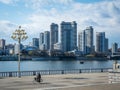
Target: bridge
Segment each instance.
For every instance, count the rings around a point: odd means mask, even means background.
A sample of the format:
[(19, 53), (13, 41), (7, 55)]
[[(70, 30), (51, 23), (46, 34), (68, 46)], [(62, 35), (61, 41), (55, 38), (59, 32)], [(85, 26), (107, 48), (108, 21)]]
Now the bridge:
[(108, 58), (111, 60), (120, 60), (120, 55), (112, 55)]
[(120, 52), (116, 52), (112, 53), (113, 54), (107, 57), (111, 60), (120, 60)]

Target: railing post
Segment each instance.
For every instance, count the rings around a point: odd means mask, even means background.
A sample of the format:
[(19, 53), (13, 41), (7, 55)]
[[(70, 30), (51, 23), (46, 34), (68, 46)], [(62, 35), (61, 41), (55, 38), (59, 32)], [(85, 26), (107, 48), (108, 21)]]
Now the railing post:
[(9, 72), (9, 77), (12, 77), (12, 72)]
[[(75, 68), (75, 70), (58, 70), (60, 71), (56, 70), (52, 70), (38, 71), (26, 71), (22, 72), (21, 70), (21, 76), (28, 76), (33, 75), (33, 76), (37, 74), (37, 72), (41, 72), (41, 74), (49, 74), (47, 75), (55, 74), (59, 74), (57, 73), (62, 74), (67, 74), (72, 73), (70, 74), (77, 73), (88, 73), (86, 72), (90, 73), (94, 72), (92, 73), (97, 72), (108, 72), (108, 69), (106, 68), (99, 68), (93, 69), (89, 68), (91, 69), (77, 69), (77, 72)], [(18, 72), (0, 72), (0, 77), (16, 77), (18, 74)]]
[(101, 72), (103, 72), (103, 69), (101, 69)]
[(37, 75), (36, 74), (36, 71), (33, 71), (33, 76)]
[(49, 76), (50, 74), (50, 69), (49, 71)]
[(64, 74), (64, 70), (62, 70), (61, 74)]
[(79, 73), (81, 73), (81, 69), (79, 69)]

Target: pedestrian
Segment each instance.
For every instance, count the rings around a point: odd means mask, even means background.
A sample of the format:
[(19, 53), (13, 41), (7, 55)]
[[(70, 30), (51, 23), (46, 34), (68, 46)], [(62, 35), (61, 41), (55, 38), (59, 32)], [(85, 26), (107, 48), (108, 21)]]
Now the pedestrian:
[(34, 77), (35, 81), (36, 81), (40, 83), (41, 81), (41, 74), (39, 72), (35, 78)]

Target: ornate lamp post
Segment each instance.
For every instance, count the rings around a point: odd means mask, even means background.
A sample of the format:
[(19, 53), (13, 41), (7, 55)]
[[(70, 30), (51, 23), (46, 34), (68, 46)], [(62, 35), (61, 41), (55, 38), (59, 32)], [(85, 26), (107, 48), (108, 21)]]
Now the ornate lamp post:
[(21, 26), (19, 26), (19, 28), (15, 30), (15, 33), (14, 31), (11, 37), (13, 40), (18, 41), (19, 46), (18, 47), (18, 77), (20, 78), (21, 77), (20, 70), (20, 47), (21, 41), (23, 41), (27, 39), (28, 37), (26, 32), (24, 31), (26, 30), (21, 29)]

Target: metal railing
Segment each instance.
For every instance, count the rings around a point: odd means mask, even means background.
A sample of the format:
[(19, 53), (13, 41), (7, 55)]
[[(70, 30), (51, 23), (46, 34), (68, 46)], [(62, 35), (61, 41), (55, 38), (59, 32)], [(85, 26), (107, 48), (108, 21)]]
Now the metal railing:
[[(108, 70), (112, 68), (95, 68), (91, 69), (76, 69), (62, 70), (45, 70), (31, 71), (22, 71), (20, 72), (21, 76), (34, 76), (38, 74), (36, 73), (40, 73), (42, 75), (49, 75), (62, 74), (74, 74), (87, 73), (97, 73), (108, 72), (110, 71)], [(13, 71), (9, 72), (0, 72), (0, 77), (17, 77), (18, 76), (18, 72), (16, 71), (11, 72)]]

